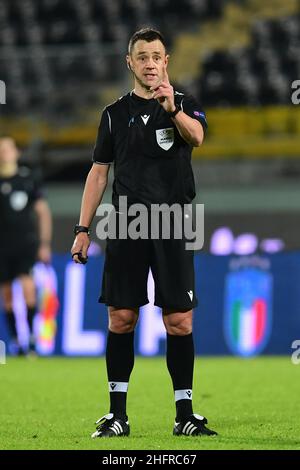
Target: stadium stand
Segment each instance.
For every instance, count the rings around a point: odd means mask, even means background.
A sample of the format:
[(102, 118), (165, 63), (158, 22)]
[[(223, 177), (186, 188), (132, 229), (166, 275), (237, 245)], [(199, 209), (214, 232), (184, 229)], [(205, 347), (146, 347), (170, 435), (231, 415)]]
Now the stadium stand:
[(216, 105), (275, 104), (287, 104), (290, 100), (290, 85), (294, 79), (300, 75), (300, 58), (299, 54), (300, 42), (300, 16), (274, 20), (260, 20), (254, 24), (251, 33), (251, 46), (230, 51), (215, 51), (208, 55), (202, 65), (202, 76), (199, 82), (199, 92), (207, 105)]
[[(66, 87), (71, 87), (70, 99), (76, 87), (99, 83), (99, 80), (112, 82), (120, 79), (120, 68), (113, 59), (109, 57), (110, 53), (124, 54), (128, 38), (133, 30), (143, 25), (151, 23), (162, 29), (171, 46), (173, 37), (186, 19), (192, 18), (199, 22), (220, 16), (226, 1), (212, 0), (208, 1), (186, 0), (175, 2), (168, 0), (155, 0), (151, 2), (136, 0), (94, 0), (87, 2), (83, 0), (2, 0), (0, 11), (0, 54), (1, 76), (11, 90), (9, 111), (14, 112), (37, 108), (43, 104), (48, 106), (56, 103), (49, 103), (49, 95), (56, 96), (59, 103)], [(62, 93), (60, 87), (66, 84)], [(96, 87), (94, 99), (97, 95)]]
[(0, 123), (2, 131), (12, 133), (21, 145), (27, 146), (35, 140), (46, 144), (47, 149), (63, 148), (63, 159), (71, 148), (73, 157), (81, 149), (93, 146), (100, 108), (128, 90), (130, 77), (126, 71), (124, 58), (128, 38), (135, 29), (150, 24), (165, 32), (171, 54), (169, 70), (172, 81), (177, 88), (188, 89), (198, 96), (209, 113), (210, 129), (205, 147), (193, 153), (196, 158), (216, 158), (260, 156), (298, 156), (300, 125), (299, 107), (291, 107), (291, 83), (300, 77), (300, 9), (298, 0), (272, 0), (265, 2), (254, 0), (183, 0), (176, 2), (169, 0), (71, 0), (2, 0), (0, 11), (0, 79), (7, 84), (7, 105), (1, 107)]

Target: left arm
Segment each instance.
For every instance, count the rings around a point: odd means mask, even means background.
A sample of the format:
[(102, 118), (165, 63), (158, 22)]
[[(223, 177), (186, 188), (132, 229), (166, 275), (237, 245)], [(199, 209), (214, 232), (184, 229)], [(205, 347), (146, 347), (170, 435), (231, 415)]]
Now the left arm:
[[(204, 137), (204, 133), (203, 128), (200, 122), (192, 118), (185, 113), (181, 109), (172, 120), (176, 126), (182, 138), (189, 144), (194, 147), (199, 147), (203, 142)], [(172, 110), (173, 112), (175, 109), (175, 104)]]
[(44, 198), (40, 198), (36, 200), (34, 205), (34, 209), (36, 213), (38, 221), (39, 237), (40, 244), (38, 252), (38, 257), (41, 261), (45, 263), (49, 263), (51, 258), (51, 249), (52, 227), (52, 222), (51, 213), (48, 204)]
[[(182, 138), (189, 144), (194, 147), (198, 147), (202, 144), (204, 137), (204, 133), (203, 128), (200, 122), (193, 118), (189, 116), (181, 110), (172, 119)], [(156, 88), (152, 88), (153, 94), (153, 98), (158, 100), (160, 104), (165, 110), (167, 112), (171, 112), (175, 111), (174, 90), (169, 81), (166, 66), (164, 66), (163, 73), (164, 71), (164, 76), (163, 80), (160, 85)]]

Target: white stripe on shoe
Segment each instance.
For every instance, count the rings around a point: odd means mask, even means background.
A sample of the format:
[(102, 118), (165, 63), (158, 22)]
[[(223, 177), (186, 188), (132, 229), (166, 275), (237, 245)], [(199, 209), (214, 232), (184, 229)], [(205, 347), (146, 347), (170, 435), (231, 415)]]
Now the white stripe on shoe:
[(120, 433), (124, 432), (123, 431), (123, 429), (120, 423), (116, 421), (115, 421), (114, 425), (118, 428)]
[(110, 428), (108, 429), (110, 429), (117, 435), (121, 434), (120, 433), (118, 428), (115, 424), (114, 422), (111, 427), (110, 425)]
[(194, 426), (193, 427), (189, 429), (189, 435), (193, 435), (192, 434), (197, 428), (198, 427)]
[(190, 431), (194, 426), (191, 422), (190, 424), (186, 429), (185, 434), (188, 435), (189, 435)]
[(187, 428), (192, 424), (189, 420), (184, 426), (182, 432), (183, 433), (185, 433)]

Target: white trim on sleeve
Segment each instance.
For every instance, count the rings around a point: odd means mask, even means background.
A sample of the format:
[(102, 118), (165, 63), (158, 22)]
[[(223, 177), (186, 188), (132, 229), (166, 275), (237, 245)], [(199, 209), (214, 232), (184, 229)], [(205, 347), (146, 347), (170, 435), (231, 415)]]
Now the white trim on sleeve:
[(111, 134), (112, 132), (112, 125), (110, 113), (109, 114), (108, 110), (106, 110), (108, 115), (109, 123), (109, 128)]
[(111, 162), (100, 162), (93, 160), (93, 164), (94, 163), (102, 165), (109, 165), (113, 163), (113, 161)]

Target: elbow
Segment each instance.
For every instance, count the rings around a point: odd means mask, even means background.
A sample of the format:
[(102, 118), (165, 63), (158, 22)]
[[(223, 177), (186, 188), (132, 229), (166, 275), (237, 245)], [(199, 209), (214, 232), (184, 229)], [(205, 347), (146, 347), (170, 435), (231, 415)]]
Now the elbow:
[(90, 173), (88, 176), (88, 180), (98, 187), (106, 187), (108, 180), (108, 178), (106, 174), (101, 174), (90, 172)]
[(195, 139), (193, 145), (195, 147), (199, 147), (201, 146), (203, 142), (203, 138), (201, 139)]
[(195, 147), (200, 147), (202, 145), (204, 138), (204, 136), (202, 135), (198, 135), (194, 136), (194, 137), (192, 141), (192, 145)]
[(196, 128), (194, 134), (192, 137), (192, 145), (195, 147), (199, 147), (202, 145), (204, 138), (204, 133), (202, 127), (203, 126), (197, 126), (197, 130)]
[(106, 187), (108, 180), (108, 178), (106, 177), (98, 177), (97, 180), (97, 184), (100, 186), (104, 186)]
[(41, 198), (37, 199), (34, 205), (34, 209), (36, 213), (39, 217), (41, 217), (45, 214), (50, 214), (50, 209), (45, 199)]
[(93, 183), (100, 187), (106, 187), (108, 180), (109, 165), (100, 164), (102, 165), (93, 164), (88, 176), (88, 179), (92, 179)]

